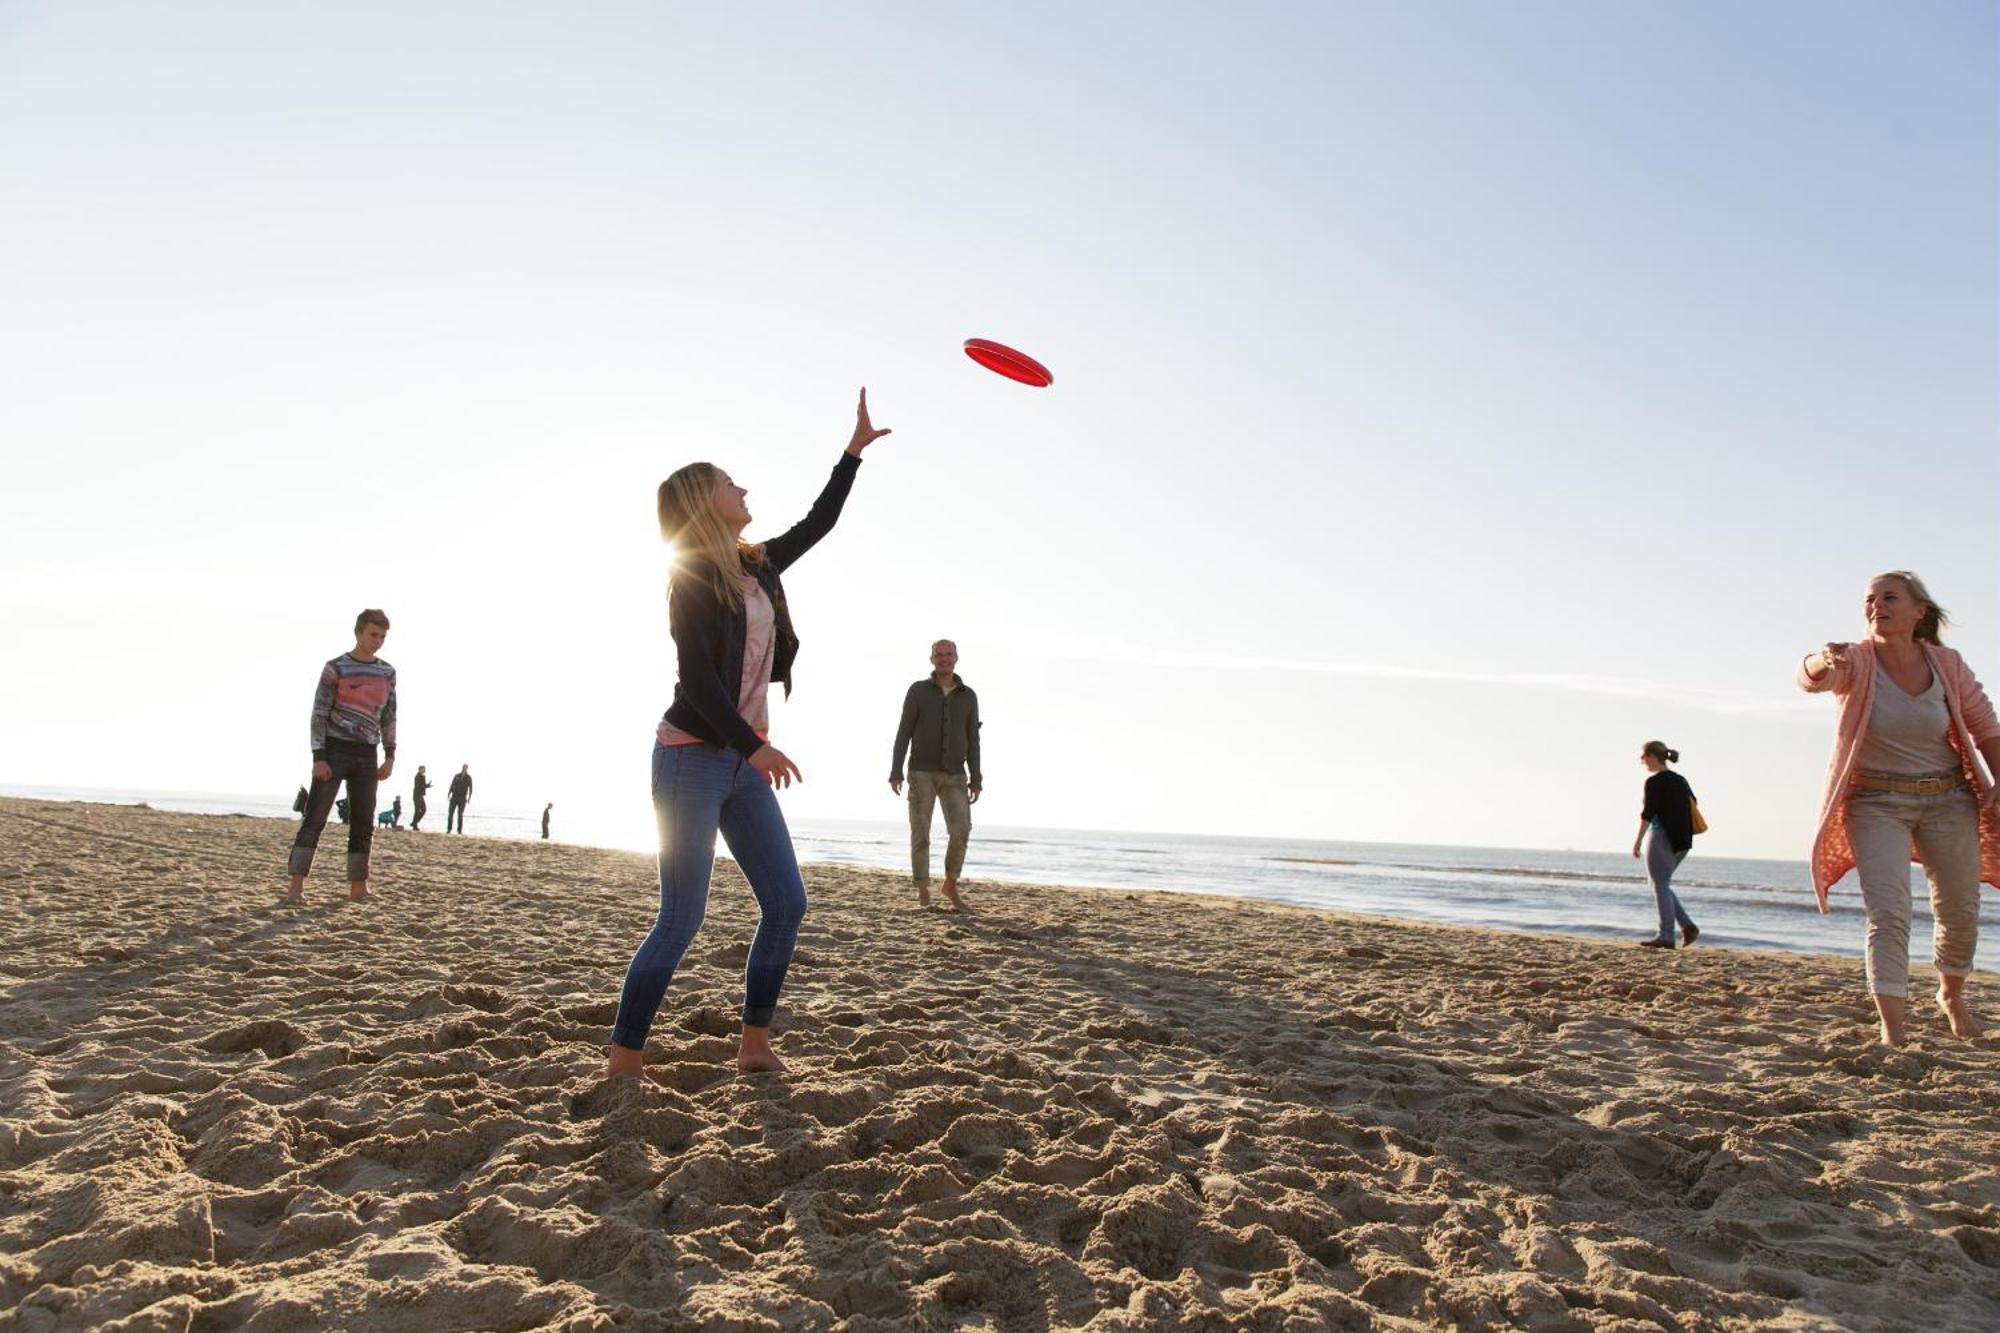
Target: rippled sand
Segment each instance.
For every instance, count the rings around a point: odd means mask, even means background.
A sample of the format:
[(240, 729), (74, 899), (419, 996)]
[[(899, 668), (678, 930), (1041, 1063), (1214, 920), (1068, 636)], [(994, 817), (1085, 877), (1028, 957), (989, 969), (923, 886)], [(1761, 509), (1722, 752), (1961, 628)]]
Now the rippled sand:
[(1877, 1050), (1856, 964), (1702, 949), (1666, 956), (1568, 939), (1398, 924), (1207, 898), (972, 884), (973, 916), (920, 912), (893, 875), (810, 868), (812, 907), (777, 1029), (789, 1076), (736, 1076), (730, 1064), (738, 978), (751, 928), (749, 892), (723, 862), (710, 915), (654, 1033), (667, 1086), (602, 1083), (602, 1050), (623, 969), (656, 903), (648, 858), (557, 845), (382, 834), (375, 904), (345, 904), (334, 833), (304, 909), (277, 904), (289, 823), (0, 799), (0, 1327), (24, 1329), (1012, 1328), (2000, 1328), (2000, 1040), (1956, 1044), (1926, 1008), (1912, 1049)]

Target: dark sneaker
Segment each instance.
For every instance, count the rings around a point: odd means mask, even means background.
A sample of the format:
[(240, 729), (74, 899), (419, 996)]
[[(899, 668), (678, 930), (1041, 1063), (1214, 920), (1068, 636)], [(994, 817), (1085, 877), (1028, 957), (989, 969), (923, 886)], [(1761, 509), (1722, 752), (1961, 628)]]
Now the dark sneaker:
[(1691, 947), (1699, 937), (1700, 932), (1698, 927), (1690, 923), (1681, 930), (1681, 947)]
[(1669, 939), (1663, 939), (1652, 937), (1641, 941), (1639, 948), (1666, 949), (1670, 950), (1676, 947), (1673, 941)]

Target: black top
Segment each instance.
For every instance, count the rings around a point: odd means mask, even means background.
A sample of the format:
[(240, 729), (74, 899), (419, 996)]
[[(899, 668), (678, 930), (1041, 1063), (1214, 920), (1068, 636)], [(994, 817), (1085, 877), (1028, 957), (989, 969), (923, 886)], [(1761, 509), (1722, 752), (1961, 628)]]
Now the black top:
[(955, 687), (948, 695), (932, 676), (914, 682), (906, 693), (892, 758), (891, 781), (901, 781), (906, 750), (911, 771), (948, 772), (963, 776), (969, 766), (971, 788), (982, 788), (979, 736), (980, 723), (976, 693), (954, 674)]
[(463, 803), (469, 796), (473, 787), (473, 781), (468, 773), (460, 772), (451, 779), (448, 790), (448, 796), (452, 799)]
[[(678, 677), (666, 723), (712, 744), (730, 746), (747, 757), (765, 744), (738, 711), (748, 617), (744, 607), (721, 604), (698, 569), (676, 566), (669, 588), (669, 627), (676, 646)], [(808, 514), (788, 531), (764, 542), (764, 562), (743, 568), (758, 580), (773, 606), (775, 646), (771, 678), (791, 693), (791, 669), (799, 648), (779, 576), (831, 531), (840, 515), (861, 460), (844, 452)]]
[(1656, 821), (1667, 835), (1671, 848), (1678, 853), (1691, 850), (1693, 840), (1692, 802), (1696, 799), (1688, 782), (1678, 773), (1667, 768), (1647, 778), (1644, 789), (1644, 803), (1640, 816), (1642, 820)]

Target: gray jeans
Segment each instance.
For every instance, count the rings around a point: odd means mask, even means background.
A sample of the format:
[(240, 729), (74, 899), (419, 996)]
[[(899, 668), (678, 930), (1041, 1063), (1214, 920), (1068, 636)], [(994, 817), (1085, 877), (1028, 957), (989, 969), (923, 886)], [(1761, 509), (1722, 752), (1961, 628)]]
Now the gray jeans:
[(1867, 918), (1866, 969), (1871, 992), (1891, 996), (1907, 996), (1909, 943), (1912, 914), (1909, 868), (1913, 846), (1926, 869), (1934, 920), (1933, 960), (1939, 974), (1963, 977), (1971, 972), (1977, 935), (1979, 878), (1978, 806), (1970, 789), (1927, 795), (1857, 790), (1848, 796), (1845, 811), (1848, 836), (1854, 851)]
[(945, 862), (945, 877), (956, 881), (963, 867), (971, 825), (970, 801), (966, 777), (951, 773), (913, 770), (908, 773), (908, 804), (911, 834), (911, 852), (913, 879), (918, 886), (927, 887), (930, 881), (930, 837), (934, 802), (942, 805), (948, 834)]

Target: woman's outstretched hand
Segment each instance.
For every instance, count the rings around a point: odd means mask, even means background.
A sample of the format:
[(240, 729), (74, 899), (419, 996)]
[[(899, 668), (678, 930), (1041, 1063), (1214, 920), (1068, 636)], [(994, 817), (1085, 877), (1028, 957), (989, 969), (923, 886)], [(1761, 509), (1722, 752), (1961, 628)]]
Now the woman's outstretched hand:
[(787, 787), (791, 782), (803, 780), (797, 766), (781, 751), (770, 745), (766, 744), (753, 753), (748, 761), (764, 778), (769, 785), (776, 788)]
[(864, 386), (860, 392), (855, 430), (845, 453), (859, 457), (867, 446), (875, 440), (892, 432), (888, 428), (879, 429), (872, 427), (866, 397), (866, 391)]
[(1806, 674), (1814, 681), (1819, 681), (1847, 666), (1847, 645), (1843, 643), (1829, 642), (1820, 650), (1807, 658), (1805, 665)]

